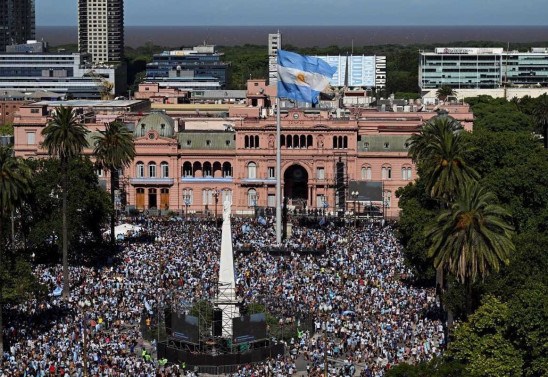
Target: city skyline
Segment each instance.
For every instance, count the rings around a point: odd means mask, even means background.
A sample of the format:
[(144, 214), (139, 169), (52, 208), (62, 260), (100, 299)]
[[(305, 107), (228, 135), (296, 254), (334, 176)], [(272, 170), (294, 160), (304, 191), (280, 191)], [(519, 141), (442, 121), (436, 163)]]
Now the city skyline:
[[(234, 0), (230, 2), (215, 0), (208, 2), (189, 0), (183, 3), (178, 0), (160, 0), (161, 6), (151, 7), (147, 0), (126, 0), (125, 13), (125, 26), (146, 26), (178, 25), (199, 26), (243, 26), (266, 25), (273, 26), (296, 25), (376, 25), (380, 26), (405, 25), (461, 25), (465, 26), (496, 25), (548, 25), (548, 20), (544, 15), (548, 13), (548, 3), (544, 0), (527, 0), (520, 2), (508, 0), (485, 0), (480, 3), (473, 0), (464, 0), (460, 2), (441, 2), (432, 0), (390, 0), (389, 2), (359, 3), (349, 0), (341, 0), (337, 2), (322, 0), (299, 0), (297, 8), (292, 0), (279, 0), (274, 8), (265, 3), (248, 0)], [(42, 26), (73, 26), (77, 24), (77, 2), (73, 0), (36, 0), (36, 24)]]

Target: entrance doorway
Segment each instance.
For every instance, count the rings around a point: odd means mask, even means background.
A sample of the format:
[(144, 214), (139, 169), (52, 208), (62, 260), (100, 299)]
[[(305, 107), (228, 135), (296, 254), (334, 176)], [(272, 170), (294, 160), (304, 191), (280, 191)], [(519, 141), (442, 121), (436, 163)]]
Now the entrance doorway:
[(289, 167), (284, 174), (284, 195), (288, 202), (290, 204), (304, 208), (308, 200), (308, 172), (301, 166), (296, 164)]
[(137, 188), (136, 191), (136, 208), (139, 210), (144, 210), (145, 208), (145, 189), (143, 188)]
[(169, 189), (167, 188), (163, 188), (161, 189), (160, 200), (160, 208), (163, 210), (168, 210), (169, 208)]
[(149, 188), (148, 191), (148, 198), (149, 208), (157, 208), (157, 189), (155, 188)]

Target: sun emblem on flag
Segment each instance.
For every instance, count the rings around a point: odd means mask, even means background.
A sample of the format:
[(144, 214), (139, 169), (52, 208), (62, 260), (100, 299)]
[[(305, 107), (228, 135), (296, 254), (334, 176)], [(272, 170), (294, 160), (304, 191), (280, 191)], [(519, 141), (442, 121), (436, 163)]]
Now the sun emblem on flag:
[(306, 84), (306, 80), (304, 72), (300, 72), (296, 75), (296, 79), (297, 83), (301, 83)]

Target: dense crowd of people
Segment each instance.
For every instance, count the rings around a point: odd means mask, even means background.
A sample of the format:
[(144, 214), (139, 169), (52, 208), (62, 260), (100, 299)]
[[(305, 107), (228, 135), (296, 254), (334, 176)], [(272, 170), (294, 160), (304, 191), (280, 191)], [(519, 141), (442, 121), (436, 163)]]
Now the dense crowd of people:
[[(274, 255), (262, 250), (276, 243), (271, 219), (261, 223), (254, 220), (233, 219), (234, 246), (253, 243), (253, 252), (235, 254), (235, 268), (238, 293), (246, 303), (262, 303), (269, 313), (282, 321), (297, 322), (304, 315), (313, 316), (314, 328), (310, 331), (304, 331), (287, 343), (287, 354), (258, 364), (241, 366), (235, 376), (290, 376), (297, 373), (296, 359), (304, 360), (310, 377), (322, 372), (326, 354), (334, 369), (329, 375), (380, 377), (394, 364), (427, 360), (440, 353), (445, 341), (441, 322), (427, 314), (437, 307), (433, 291), (404, 284), (410, 273), (404, 265), (401, 250), (390, 225), (365, 224), (357, 228), (330, 225), (308, 227), (295, 225), (284, 245), (293, 251), (285, 255)], [(155, 346), (143, 340), (140, 324), (154, 319), (156, 308), (170, 306), (180, 310), (198, 300), (214, 298), (217, 292), (221, 231), (214, 224), (197, 221), (148, 221), (142, 223), (148, 233), (157, 235), (154, 242), (124, 241), (117, 258), (99, 267), (70, 267), (71, 285), (69, 300), (64, 300), (56, 294), (5, 307), (4, 336), (6, 347), (1, 360), (1, 376), (83, 376), (86, 368), (91, 376), (149, 376), (194, 375), (182, 365), (171, 364), (153, 357)], [(37, 265), (34, 272), (51, 293), (62, 285), (62, 266)], [(325, 252), (302, 254), (293, 252), (300, 247), (312, 250), (323, 247)]]

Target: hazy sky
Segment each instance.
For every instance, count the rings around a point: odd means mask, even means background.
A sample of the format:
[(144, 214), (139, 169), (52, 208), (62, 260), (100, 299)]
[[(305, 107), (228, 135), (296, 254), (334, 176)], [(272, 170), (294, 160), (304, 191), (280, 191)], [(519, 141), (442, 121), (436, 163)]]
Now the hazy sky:
[[(543, 0), (125, 0), (125, 25), (205, 25), (262, 25), (269, 26), (298, 25), (496, 25), (548, 25), (548, 0)], [(77, 0), (36, 0), (37, 25), (77, 25)]]

